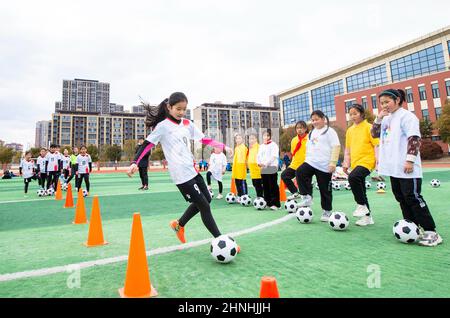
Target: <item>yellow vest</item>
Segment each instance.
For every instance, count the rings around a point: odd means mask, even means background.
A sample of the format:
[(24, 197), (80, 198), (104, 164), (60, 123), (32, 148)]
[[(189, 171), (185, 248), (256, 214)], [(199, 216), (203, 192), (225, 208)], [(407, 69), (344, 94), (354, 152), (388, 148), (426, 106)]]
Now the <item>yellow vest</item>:
[(252, 179), (261, 179), (261, 170), (259, 166), (257, 164), (257, 156), (259, 148), (259, 144), (255, 143), (249, 150), (248, 161), (248, 167), (250, 171), (251, 180)]
[(350, 150), (351, 168), (353, 169), (357, 166), (362, 166), (370, 170), (374, 170), (376, 162), (375, 152), (375, 148), (379, 143), (379, 139), (372, 137), (370, 132), (372, 125), (365, 120), (357, 125), (353, 124), (350, 128), (347, 129), (346, 136), (346, 142), (345, 147)]
[[(297, 152), (292, 158), (291, 164), (290, 164), (289, 168), (291, 168), (295, 170), (305, 161), (306, 153), (306, 145), (308, 140), (308, 136), (304, 136), (306, 137), (302, 139), (302, 143), (300, 148)], [(296, 148), (299, 141), (299, 138), (300, 137), (296, 136), (292, 139), (291, 144), (291, 152), (293, 155), (295, 148)]]
[(235, 148), (234, 158), (233, 159), (232, 174), (232, 178), (237, 179), (244, 180), (246, 179), (247, 171), (246, 161), (247, 159), (247, 154), (248, 148), (244, 145), (246, 144), (241, 144)]

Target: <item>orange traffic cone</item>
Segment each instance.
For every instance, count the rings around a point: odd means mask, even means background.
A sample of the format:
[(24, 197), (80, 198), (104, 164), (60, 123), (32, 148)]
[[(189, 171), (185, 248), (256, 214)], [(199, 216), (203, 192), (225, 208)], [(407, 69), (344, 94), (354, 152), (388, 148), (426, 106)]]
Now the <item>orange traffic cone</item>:
[(59, 180), (58, 179), (57, 185), (57, 189), (55, 195), (55, 200), (63, 200), (62, 190), (61, 188), (61, 184)]
[(68, 187), (66, 197), (64, 208), (73, 208), (74, 206), (72, 191), (72, 188), (70, 183), (69, 182)]
[(279, 293), (278, 291), (276, 279), (273, 277), (271, 277), (266, 276), (261, 279), (260, 298), (279, 298)]
[(132, 230), (126, 275), (124, 287), (119, 289), (120, 298), (147, 298), (157, 296), (157, 290), (151, 285), (147, 261), (144, 239), (141, 222), (140, 213), (134, 213), (133, 218)]
[(231, 180), (231, 188), (230, 192), (234, 194), (235, 195), (237, 195), (237, 191), (235, 181), (233, 177)]
[(280, 183), (279, 191), (280, 197), (280, 202), (287, 201), (286, 192), (286, 188), (283, 180), (281, 180)]
[(93, 199), (93, 204), (92, 208), (89, 228), (88, 239), (84, 244), (88, 247), (92, 247), (97, 246), (109, 244), (104, 239), (103, 235), (101, 217), (98, 197), (96, 194)]
[(71, 223), (76, 224), (86, 224), (87, 222), (85, 207), (84, 199), (83, 195), (82, 190), (83, 189), (79, 188), (76, 206), (75, 217), (74, 221)]

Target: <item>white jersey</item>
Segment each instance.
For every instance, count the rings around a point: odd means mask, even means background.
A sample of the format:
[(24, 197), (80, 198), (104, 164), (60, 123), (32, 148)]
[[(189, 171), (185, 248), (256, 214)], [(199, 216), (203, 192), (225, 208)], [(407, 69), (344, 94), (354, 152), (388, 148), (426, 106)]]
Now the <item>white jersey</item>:
[(54, 172), (59, 170), (59, 166), (60, 154), (56, 152), (52, 153), (48, 152), (46, 156), (47, 162), (48, 160), (47, 172)]
[(168, 167), (171, 177), (175, 184), (182, 184), (194, 178), (198, 173), (194, 166), (194, 158), (191, 152), (190, 140), (201, 140), (205, 136), (189, 119), (182, 119), (179, 124), (167, 118), (158, 124), (147, 138), (148, 141), (156, 146), (160, 142), (165, 156), (168, 163)]
[(70, 156), (62, 156), (63, 168), (64, 169), (68, 170), (70, 167)]
[(37, 163), (39, 170), (40, 173), (47, 173), (46, 167), (47, 157), (45, 156), (46, 157), (39, 156), (37, 159)]
[(420, 151), (416, 157), (412, 174), (407, 174), (404, 171), (404, 165), (406, 161), (407, 152), (408, 138), (412, 136), (416, 136), (421, 137), (418, 118), (408, 110), (400, 108), (397, 111), (383, 118), (381, 125), (378, 172), (379, 174), (399, 178), (422, 178), (422, 171), (420, 153)]
[(212, 175), (215, 180), (218, 181), (222, 182), (223, 172), (227, 165), (227, 161), (226, 156), (222, 153), (218, 154), (214, 153), (210, 155), (208, 170)]
[(257, 155), (257, 164), (262, 164), (267, 167), (261, 168), (261, 174), (272, 174), (278, 172), (279, 156), (279, 146), (273, 141), (268, 144), (260, 144)]
[(329, 127), (328, 131), (324, 134), (321, 134), (327, 129), (327, 125), (322, 128), (313, 130), (310, 137), (307, 142), (306, 149), (306, 155), (305, 162), (314, 168), (327, 173), (329, 172), (329, 166), (333, 147), (340, 146), (340, 142), (338, 136), (336, 132), (333, 128)]
[(20, 168), (22, 168), (22, 172), (23, 178), (30, 178), (33, 176), (34, 162), (33, 160), (27, 161), (24, 159), (22, 159), (20, 164)]
[(88, 174), (89, 172), (89, 163), (93, 163), (89, 154), (84, 155), (79, 154), (77, 157), (78, 171), (79, 174)]

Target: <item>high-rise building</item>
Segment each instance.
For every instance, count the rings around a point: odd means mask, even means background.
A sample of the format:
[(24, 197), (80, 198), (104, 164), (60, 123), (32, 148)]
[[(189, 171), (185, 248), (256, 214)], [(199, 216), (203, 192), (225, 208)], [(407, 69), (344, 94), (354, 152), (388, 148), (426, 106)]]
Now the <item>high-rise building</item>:
[(55, 102), (55, 112), (60, 111), (62, 108), (62, 102), (57, 102), (59, 101)]
[(110, 103), (110, 107), (108, 113), (123, 113), (124, 111), (124, 107), (123, 105), (119, 105), (114, 103)]
[(97, 81), (98, 80), (78, 79), (72, 80), (63, 80), (62, 103), (60, 109), (62, 111), (77, 111), (88, 112), (109, 113), (110, 107), (110, 84)]
[(134, 113), (143, 114), (144, 112), (144, 106), (142, 105), (138, 105), (136, 106), (132, 106), (132, 113)]
[(48, 121), (39, 121), (36, 123), (35, 138), (35, 147), (48, 147), (48, 139), (49, 141), (48, 134), (48, 127), (50, 122)]

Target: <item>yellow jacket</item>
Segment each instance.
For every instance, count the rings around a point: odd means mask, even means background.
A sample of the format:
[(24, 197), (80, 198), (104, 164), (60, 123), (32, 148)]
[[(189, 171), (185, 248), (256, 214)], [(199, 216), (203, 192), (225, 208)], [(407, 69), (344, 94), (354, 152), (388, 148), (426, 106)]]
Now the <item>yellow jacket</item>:
[(261, 168), (258, 166), (257, 161), (257, 156), (259, 148), (259, 144), (255, 143), (254, 145), (250, 147), (249, 151), (248, 160), (248, 167), (250, 171), (251, 180), (252, 179), (261, 179)]
[[(365, 120), (357, 125), (353, 125), (347, 129), (346, 136), (345, 151), (346, 155), (350, 155), (350, 166), (353, 170), (357, 166), (362, 166), (370, 170), (374, 170), (376, 162), (375, 148), (379, 143), (379, 139), (372, 137), (370, 132), (372, 125)], [(348, 165), (345, 159), (343, 167)]]
[(294, 137), (291, 142), (291, 152), (293, 155), (291, 163), (289, 167), (295, 170), (305, 161), (306, 153), (306, 146), (308, 139), (308, 135), (307, 135), (301, 140), (301, 145), (298, 151), (297, 151), (294, 156), (294, 152), (296, 148), (299, 141), (299, 137), (297, 136)]
[(235, 148), (234, 158), (233, 159), (232, 174), (232, 178), (237, 179), (244, 180), (246, 179), (247, 171), (247, 163), (246, 165), (248, 150), (249, 149), (243, 143)]

